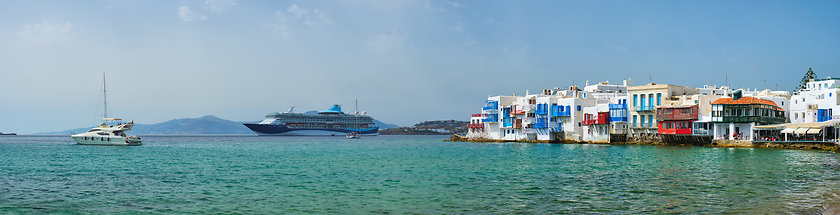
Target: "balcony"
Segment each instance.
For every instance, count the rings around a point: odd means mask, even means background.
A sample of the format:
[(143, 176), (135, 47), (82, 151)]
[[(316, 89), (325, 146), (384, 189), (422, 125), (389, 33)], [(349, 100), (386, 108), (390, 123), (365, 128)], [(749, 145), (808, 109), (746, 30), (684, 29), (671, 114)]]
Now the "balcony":
[(683, 107), (677, 108), (673, 107), (667, 108), (661, 108), (657, 109), (657, 119), (660, 121), (686, 120), (697, 120), (699, 116), (698, 112), (699, 112), (698, 106), (695, 105), (690, 107)]
[(546, 115), (548, 114), (548, 110), (544, 109), (537, 109), (535, 112), (536, 115)]
[(481, 109), (484, 110), (494, 110), (498, 109), (497, 106), (485, 106)]
[(482, 123), (472, 123), (467, 125), (468, 128), (477, 128), (482, 129), (484, 128), (484, 124)]
[(526, 114), (524, 113), (527, 111), (522, 110), (513, 110), (509, 113), (512, 115)]
[(496, 114), (487, 114), (487, 115), (483, 120), (484, 123), (497, 123), (498, 121), (498, 115)]
[(584, 114), (584, 120), (580, 121), (582, 125), (588, 125), (605, 124), (609, 124), (609, 112), (600, 112), (596, 114), (598, 115), (588, 114), (590, 113)]
[(658, 128), (655, 125), (647, 123), (629, 123), (629, 128)]
[(609, 109), (613, 110), (616, 109), (627, 109), (627, 105), (625, 104), (609, 104)]
[(549, 127), (548, 123), (534, 123), (534, 128), (549, 128)]
[(565, 111), (560, 111), (556, 109), (552, 112), (551, 116), (553, 117), (564, 116), (571, 116), (571, 111), (569, 109), (563, 110)]
[(613, 122), (627, 122), (627, 117), (610, 117), (610, 121)]
[(661, 113), (657, 113), (657, 119), (660, 121), (684, 120), (697, 120), (698, 118), (698, 114), (673, 114)]
[(471, 117), (479, 117), (483, 118), (487, 116), (487, 114), (472, 114)]
[[(725, 122), (740, 123), (744, 123), (755, 122), (765, 124), (778, 124), (786, 122), (784, 117), (755, 116), (723, 116), (721, 121), (715, 121), (718, 122)], [(713, 117), (713, 119), (715, 118), (717, 117)]]
[(601, 118), (593, 118), (595, 119), (591, 119), (583, 120), (581, 121), (582, 125), (594, 125), (605, 124), (609, 124), (609, 121), (605, 119)]
[(648, 106), (635, 106), (635, 111), (638, 112), (650, 112), (655, 111), (655, 107), (651, 105), (646, 105)]

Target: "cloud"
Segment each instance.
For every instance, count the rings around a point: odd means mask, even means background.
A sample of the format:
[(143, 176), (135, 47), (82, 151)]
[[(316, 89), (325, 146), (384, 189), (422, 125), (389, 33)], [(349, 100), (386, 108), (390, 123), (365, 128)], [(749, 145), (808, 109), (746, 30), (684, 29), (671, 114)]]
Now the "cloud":
[(442, 7), (436, 7), (431, 5), (429, 0), (425, 0), (427, 1), (424, 1), (424, 7), (429, 10), (436, 12), (446, 12), (446, 9)]
[(479, 43), (476, 40), (469, 37), (464, 38), (466, 39), (468, 45), (475, 45)]
[(461, 32), (464, 31), (464, 27), (465, 25), (464, 23), (459, 21), (460, 22), (456, 22), (454, 26), (448, 28), (449, 30), (457, 32)]
[(304, 14), (308, 13), (308, 11), (304, 9), (301, 8), (295, 4), (294, 4), (286, 10), (289, 12), (290, 12), (295, 15), (295, 18), (301, 18)]
[(237, 5), (237, 0), (206, 0), (204, 10), (216, 13), (219, 13), (233, 6)]
[(198, 15), (191, 11), (190, 10), (188, 6), (182, 6), (177, 10), (179, 11), (180, 19), (185, 22), (187, 22), (191, 21), (195, 19), (201, 20), (203, 21), (207, 19), (207, 15)]
[(324, 24), (333, 25), (334, 23), (330, 16), (323, 11), (316, 9), (310, 12), (309, 10), (302, 8), (294, 4), (286, 10), (291, 13), (295, 16), (295, 19), (303, 19), (303, 23), (310, 26), (320, 24)]
[(450, 1), (446, 2), (453, 7), (456, 8), (463, 8), (468, 7), (467, 5), (456, 2)]
[(24, 25), (22, 29), (17, 32), (20, 37), (27, 40), (33, 40), (37, 45), (47, 44), (56, 41), (64, 41), (69, 40), (72, 36), (73, 25), (69, 23), (65, 23), (64, 25), (56, 24), (49, 21), (42, 21), (41, 23), (29, 25)]
[(389, 52), (397, 50), (404, 46), (407, 39), (407, 35), (398, 33), (397, 32), (393, 32), (388, 34), (380, 34), (369, 38), (366, 43), (369, 48), (373, 51), (381, 53)]
[(272, 21), (268, 23), (265, 24), (265, 26), (277, 32), (280, 36), (284, 38), (288, 38), (290, 35), (290, 30), (286, 20), (285, 15), (282, 11), (276, 11), (276, 18)]

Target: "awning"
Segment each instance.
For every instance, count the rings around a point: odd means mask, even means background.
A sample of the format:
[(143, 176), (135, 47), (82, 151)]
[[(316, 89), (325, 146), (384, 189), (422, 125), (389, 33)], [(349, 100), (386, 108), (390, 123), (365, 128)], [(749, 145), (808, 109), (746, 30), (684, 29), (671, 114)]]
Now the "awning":
[(792, 124), (790, 123), (786, 123), (784, 124), (780, 124), (766, 125), (762, 125), (754, 126), (754, 129), (757, 130), (782, 130), (786, 128), (786, 126), (788, 126)]
[(795, 133), (793, 132), (797, 129), (795, 128), (786, 128), (782, 130), (781, 133), (786, 134), (790, 134)]
[(793, 133), (798, 134), (806, 134), (806, 133), (809, 128), (799, 128)]
[(805, 133), (808, 134), (819, 134), (821, 130), (822, 129), (816, 128), (812, 128), (810, 129)]

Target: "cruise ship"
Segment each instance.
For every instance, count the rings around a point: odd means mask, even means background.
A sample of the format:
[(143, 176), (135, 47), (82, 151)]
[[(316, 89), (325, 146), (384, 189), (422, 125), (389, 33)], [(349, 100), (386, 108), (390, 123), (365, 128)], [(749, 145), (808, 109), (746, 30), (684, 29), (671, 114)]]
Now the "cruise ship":
[(283, 113), (269, 113), (264, 120), (258, 123), (244, 123), (244, 125), (260, 136), (274, 135), (297, 136), (328, 136), (345, 135), (349, 133), (357, 133), (363, 135), (378, 135), (379, 128), (371, 117), (364, 114), (350, 114), (342, 112), (341, 106), (336, 104), (324, 111), (319, 111), (317, 115), (308, 115), (300, 113), (294, 113), (294, 107)]

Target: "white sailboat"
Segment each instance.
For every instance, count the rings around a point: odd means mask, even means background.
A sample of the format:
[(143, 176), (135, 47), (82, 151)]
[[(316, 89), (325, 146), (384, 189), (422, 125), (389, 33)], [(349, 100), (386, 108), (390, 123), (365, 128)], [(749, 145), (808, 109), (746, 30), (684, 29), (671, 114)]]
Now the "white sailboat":
[(134, 121), (123, 123), (121, 118), (109, 118), (107, 112), (107, 96), (104, 72), (103, 75), (103, 84), (104, 106), (103, 123), (96, 127), (92, 128), (88, 131), (80, 134), (71, 135), (71, 137), (77, 144), (86, 145), (101, 145), (124, 146), (138, 146), (143, 144), (139, 137), (131, 135), (127, 135), (125, 131), (131, 130), (134, 125)]

